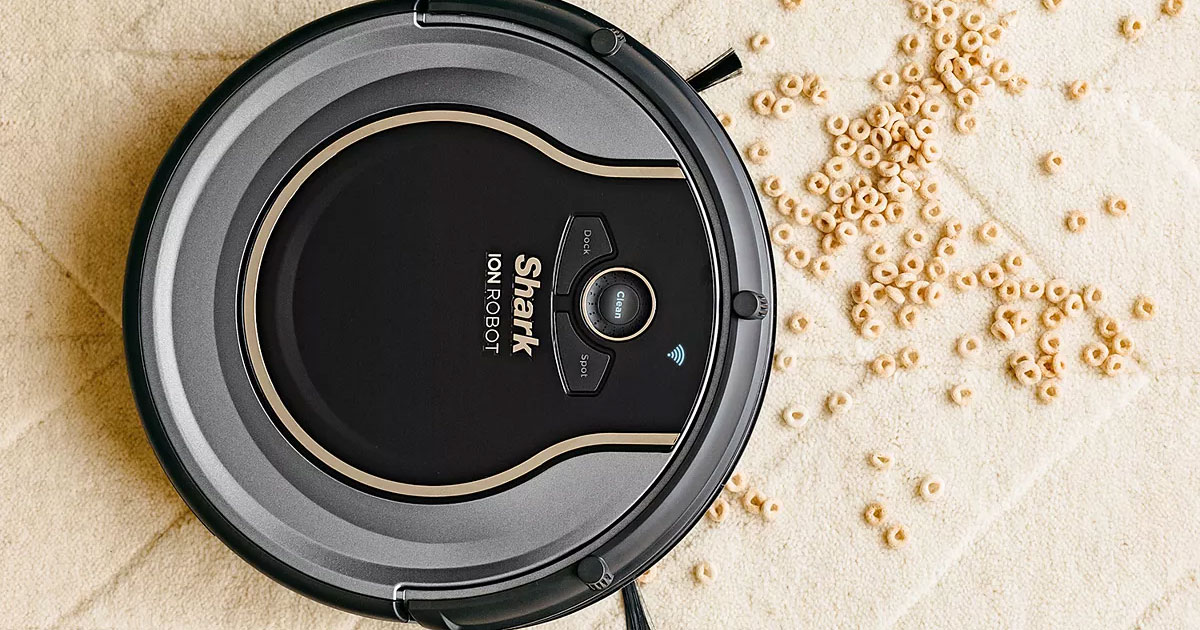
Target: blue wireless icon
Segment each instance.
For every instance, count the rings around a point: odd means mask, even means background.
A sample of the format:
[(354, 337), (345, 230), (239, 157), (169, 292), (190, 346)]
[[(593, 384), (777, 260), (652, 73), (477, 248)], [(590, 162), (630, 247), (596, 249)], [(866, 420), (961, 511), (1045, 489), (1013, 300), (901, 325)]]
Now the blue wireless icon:
[(686, 353), (684, 347), (681, 345), (677, 345), (667, 354), (668, 358), (674, 362), (678, 366), (682, 366), (686, 357)]

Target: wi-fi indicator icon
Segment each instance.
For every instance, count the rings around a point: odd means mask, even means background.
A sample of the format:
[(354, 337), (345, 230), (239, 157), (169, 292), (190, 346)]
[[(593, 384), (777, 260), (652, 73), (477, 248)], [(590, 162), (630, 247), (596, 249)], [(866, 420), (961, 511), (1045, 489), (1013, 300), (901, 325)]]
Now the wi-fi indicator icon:
[(678, 366), (682, 366), (685, 360), (686, 354), (684, 347), (680, 344), (675, 346), (666, 356)]

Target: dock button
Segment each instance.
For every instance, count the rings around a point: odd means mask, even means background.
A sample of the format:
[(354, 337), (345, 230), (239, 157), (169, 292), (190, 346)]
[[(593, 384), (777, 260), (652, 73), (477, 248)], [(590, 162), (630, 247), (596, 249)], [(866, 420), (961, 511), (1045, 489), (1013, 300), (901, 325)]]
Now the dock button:
[(569, 314), (559, 313), (555, 315), (553, 330), (553, 338), (556, 360), (559, 372), (565, 391), (570, 394), (593, 394), (599, 391), (610, 366), (611, 359), (610, 355), (591, 347), (576, 333)]
[(614, 252), (612, 241), (603, 221), (600, 217), (584, 217), (574, 216), (568, 219), (560, 244), (554, 275), (555, 292), (559, 294), (569, 294), (572, 286), (582, 270), (588, 267), (591, 263), (611, 256)]

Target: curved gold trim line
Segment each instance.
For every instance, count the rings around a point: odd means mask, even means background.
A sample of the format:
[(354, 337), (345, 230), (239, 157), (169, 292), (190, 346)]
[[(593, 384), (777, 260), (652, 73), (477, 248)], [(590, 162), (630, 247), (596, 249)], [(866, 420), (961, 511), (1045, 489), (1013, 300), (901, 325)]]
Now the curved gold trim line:
[(394, 493), (419, 497), (453, 497), (485, 491), (515, 480), (556, 457), (574, 450), (598, 446), (672, 446), (679, 438), (679, 433), (601, 433), (575, 437), (548, 447), (513, 468), (476, 481), (440, 486), (409, 484), (381, 478), (356, 468), (327, 450), (306, 432), (289, 412), (275, 388), (266, 368), (257, 328), (257, 284), (266, 246), (283, 210), (303, 184), (319, 168), (348, 146), (371, 135), (397, 127), (425, 122), (454, 122), (478, 125), (505, 133), (524, 142), (561, 164), (578, 171), (602, 177), (684, 179), (685, 175), (679, 167), (610, 166), (591, 163), (569, 155), (530, 131), (508, 122), (477, 113), (448, 110), (430, 110), (396, 115), (367, 124), (334, 141), (306, 163), (285, 185), (269, 208), (253, 244), (248, 261), (242, 303), (243, 326), (251, 369), (270, 407), (289, 432), (307, 450), (321, 461), (343, 475), (367, 486)]

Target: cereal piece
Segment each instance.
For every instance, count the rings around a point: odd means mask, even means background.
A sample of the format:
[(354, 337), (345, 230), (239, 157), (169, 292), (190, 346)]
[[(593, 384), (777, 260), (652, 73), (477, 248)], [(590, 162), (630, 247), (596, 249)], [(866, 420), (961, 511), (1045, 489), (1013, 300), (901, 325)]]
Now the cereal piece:
[(891, 284), (899, 273), (899, 270), (896, 264), (888, 261), (874, 265), (871, 272), (872, 278), (876, 281), (886, 285)]
[(1069, 287), (1063, 280), (1055, 278), (1046, 284), (1044, 296), (1046, 300), (1054, 304), (1058, 304), (1064, 301), (1070, 293)]
[(864, 254), (868, 261), (878, 264), (885, 261), (890, 252), (890, 248), (882, 241), (876, 241), (866, 247)]
[(992, 324), (989, 330), (993, 337), (1003, 342), (1008, 342), (1016, 338), (1016, 333), (1012, 324), (1005, 320), (995, 320)]
[(771, 239), (778, 245), (786, 245), (790, 243), (794, 235), (793, 233), (791, 224), (785, 222), (776, 225), (771, 231)]
[(1088, 365), (1094, 367), (1101, 367), (1110, 354), (1108, 347), (1101, 343), (1097, 342), (1091, 342), (1084, 347), (1081, 353), (1081, 359)]
[(746, 149), (746, 155), (748, 160), (754, 164), (762, 164), (768, 159), (771, 153), (769, 147), (765, 142), (760, 140), (753, 143)]
[(793, 405), (785, 409), (782, 414), (782, 419), (785, 424), (792, 428), (801, 428), (807, 423), (808, 417), (808, 413), (805, 408)]
[(780, 501), (774, 498), (768, 498), (761, 507), (761, 514), (764, 520), (770, 522), (775, 520), (782, 509), (782, 505)]
[(915, 304), (924, 304), (925, 302), (926, 289), (930, 283), (922, 280), (916, 280), (908, 287), (908, 299)]
[(1021, 288), (1022, 298), (1029, 300), (1036, 300), (1042, 298), (1045, 290), (1045, 286), (1041, 281), (1031, 278), (1027, 278), (1022, 283)]
[(829, 92), (827, 88), (821, 87), (813, 92), (809, 100), (815, 105), (822, 105), (829, 101)]
[(1039, 339), (1038, 344), (1039, 349), (1044, 353), (1050, 355), (1057, 355), (1060, 351), (1062, 344), (1062, 339), (1060, 334), (1053, 330), (1045, 332)]
[(724, 489), (732, 494), (737, 495), (746, 491), (749, 486), (749, 480), (742, 472), (734, 472), (726, 483)]
[(887, 70), (883, 70), (877, 74), (873, 82), (875, 88), (882, 92), (888, 92), (895, 89), (900, 83), (900, 76), (895, 71)]
[(874, 312), (871, 306), (867, 304), (855, 304), (850, 310), (850, 316), (851, 320), (855, 326), (860, 326), (873, 317)]
[(975, 273), (970, 271), (961, 271), (955, 273), (953, 277), (953, 284), (959, 291), (964, 292), (971, 290), (977, 285), (978, 279)]
[(948, 274), (948, 268), (944, 260), (941, 256), (936, 256), (927, 263), (925, 268), (926, 276), (931, 282), (938, 282), (945, 278)]
[(902, 258), (898, 267), (903, 271), (916, 274), (921, 272), (924, 269), (925, 263), (922, 257), (915, 252), (909, 250)]
[(835, 137), (840, 136), (846, 133), (849, 127), (850, 122), (849, 118), (844, 115), (839, 114), (829, 117), (826, 121), (826, 129), (829, 134)]
[(708, 519), (716, 523), (720, 523), (723, 522), (728, 514), (729, 506), (728, 502), (723, 498), (718, 497), (705, 514)]
[(977, 231), (977, 239), (986, 244), (990, 244), (994, 242), (1000, 237), (1001, 231), (999, 225), (993, 221), (987, 221), (980, 226)]
[(843, 391), (835, 391), (828, 396), (826, 402), (827, 409), (831, 414), (836, 415), (849, 410), (853, 402), (849, 394)]
[(1103, 339), (1111, 339), (1121, 332), (1121, 328), (1118, 322), (1114, 319), (1110, 317), (1102, 317), (1097, 320), (1097, 332)]
[(938, 282), (931, 282), (921, 291), (923, 300), (930, 306), (936, 307), (944, 300), (945, 294), (944, 287)]
[(1036, 362), (1029, 360), (1025, 360), (1017, 364), (1013, 369), (1014, 376), (1023, 386), (1031, 386), (1036, 384), (1042, 380), (1043, 374), (1041, 369)]
[(1009, 252), (1004, 255), (1004, 269), (1010, 273), (1008, 274), (1013, 274), (1025, 268), (1025, 257), (1018, 253), (1014, 252)]
[(864, 118), (858, 118), (851, 121), (846, 132), (853, 139), (860, 142), (867, 140), (870, 134), (872, 127)]
[(1125, 359), (1122, 355), (1116, 354), (1110, 354), (1105, 360), (1102, 366), (1104, 373), (1109, 376), (1116, 376), (1125, 370)]
[(648, 569), (637, 578), (636, 580), (639, 585), (646, 585), (652, 583), (657, 576), (658, 570), (656, 566), (653, 566)]
[(795, 74), (786, 74), (779, 78), (776, 87), (780, 93), (787, 97), (794, 98), (801, 95), (802, 87), (802, 78)]
[(920, 228), (912, 228), (905, 233), (904, 240), (907, 245), (912, 248), (918, 248), (924, 246), (927, 242), (929, 237), (927, 232)]
[(842, 135), (835, 138), (833, 145), (834, 153), (838, 156), (844, 157), (854, 155), (858, 147), (856, 142), (847, 135)]
[(1020, 283), (1014, 278), (1008, 278), (995, 289), (997, 297), (1002, 301), (1006, 303), (1013, 302), (1021, 298), (1022, 293)]
[(795, 246), (788, 249), (785, 255), (787, 262), (794, 267), (798, 269), (805, 269), (811, 260), (811, 254), (806, 247)]
[(870, 365), (871, 371), (878, 376), (886, 378), (890, 378), (896, 371), (896, 361), (891, 355), (885, 354), (881, 354), (872, 361)]
[(1082, 293), (1082, 297), (1085, 307), (1090, 309), (1103, 301), (1104, 297), (1103, 290), (1099, 287), (1090, 284), (1089, 286), (1085, 287)]
[(1077, 101), (1086, 97), (1090, 90), (1090, 84), (1084, 80), (1076, 80), (1069, 85), (1067, 89), (1067, 95), (1070, 100)]
[(1012, 324), (1014, 332), (1018, 335), (1024, 334), (1031, 328), (1034, 322), (1034, 317), (1029, 311), (1019, 310), (1007, 321)]
[(1070, 293), (1063, 301), (1060, 307), (1068, 318), (1073, 318), (1083, 313), (1085, 309), (1085, 305), (1082, 297), (1076, 293)]
[(939, 118), (944, 112), (944, 108), (942, 102), (938, 100), (928, 99), (921, 104), (920, 115), (926, 118), (932, 119)]
[(960, 133), (966, 135), (972, 134), (977, 130), (978, 124), (978, 120), (976, 114), (972, 112), (962, 112), (955, 118), (955, 129)]
[[(780, 214), (784, 216), (794, 217), (796, 214), (796, 210), (800, 207), (801, 203), (798, 198), (785, 192), (776, 198), (776, 211)], [(799, 223), (805, 224), (802, 219)]]
[(820, 172), (814, 172), (808, 176), (806, 183), (806, 187), (809, 192), (815, 195), (824, 195), (829, 189), (831, 182), (828, 176)]
[(748, 512), (754, 514), (760, 514), (763, 504), (767, 501), (767, 497), (757, 489), (751, 488), (746, 491), (742, 498), (742, 504), (744, 509)]
[(1059, 397), (1060, 393), (1059, 383), (1058, 379), (1048, 379), (1039, 383), (1037, 387), (1037, 399), (1044, 404), (1050, 404)]
[(1062, 1), (1063, 0), (1042, 0), (1042, 4), (1045, 9), (1052, 12), (1057, 10)]
[(949, 218), (943, 226), (943, 238), (956, 239), (960, 236), (964, 229), (964, 225), (962, 221), (956, 218)]
[(869, 525), (874, 527), (881, 526), (886, 519), (888, 514), (886, 509), (880, 502), (874, 502), (867, 505), (863, 513), (864, 521)]
[(949, 391), (949, 396), (954, 403), (959, 406), (967, 406), (972, 400), (974, 393), (970, 387), (962, 384), (959, 384), (952, 387)]
[(897, 325), (901, 328), (907, 330), (914, 330), (918, 322), (919, 316), (916, 307), (910, 304), (906, 304), (896, 311), (895, 317)]
[(888, 470), (893, 464), (894, 458), (890, 453), (879, 451), (875, 451), (868, 455), (868, 462), (870, 465), (878, 470)]
[[(848, 182), (842, 181), (837, 181), (831, 185), (830, 189), (827, 195), (831, 202), (837, 204), (841, 204), (852, 196), (853, 192), (853, 188)], [(844, 161), (841, 168), (845, 169), (849, 169), (849, 161)], [(834, 160), (845, 160), (845, 158), (833, 158)], [(840, 167), (832, 167), (836, 169)]]
[(1082, 231), (1087, 226), (1088, 220), (1087, 216), (1082, 211), (1074, 210), (1067, 214), (1065, 221), (1066, 226), (1069, 231), (1077, 233)]
[(795, 357), (791, 354), (785, 351), (781, 351), (775, 355), (774, 364), (775, 369), (779, 371), (786, 371), (791, 369), (795, 362)]
[[(910, 62), (902, 67), (901, 71), (899, 76), (906, 82), (912, 84), (919, 83), (924, 77), (924, 70), (922, 66), (915, 62)], [(915, 94), (908, 95), (915, 101), (919, 112), (920, 99), (915, 97)], [(915, 111), (906, 115), (913, 115), (917, 112)]]
[(780, 0), (781, 6), (786, 10), (790, 11), (798, 9), (802, 4), (804, 0)]
[(1161, 6), (1162, 13), (1168, 16), (1175, 17), (1179, 16), (1183, 11), (1185, 7), (1185, 0), (1164, 0)]
[(936, 222), (943, 217), (944, 211), (939, 201), (934, 200), (928, 202), (922, 206), (921, 213), (922, 219), (930, 223)]
[(1065, 158), (1057, 152), (1052, 151), (1044, 156), (1042, 162), (1042, 167), (1045, 173), (1053, 175), (1061, 171), (1065, 163)]
[(1110, 341), (1110, 348), (1112, 353), (1124, 356), (1128, 356), (1132, 353), (1134, 346), (1133, 342), (1129, 336), (1124, 333), (1117, 333)]
[(1135, 301), (1132, 310), (1132, 314), (1135, 319), (1144, 320), (1152, 319), (1156, 313), (1156, 304), (1151, 298), (1144, 296), (1139, 296)]
[(906, 528), (902, 525), (897, 524), (892, 526), (887, 529), (884, 535), (884, 540), (888, 547), (895, 549), (902, 548), (908, 541), (909, 536)]
[(883, 322), (877, 319), (871, 318), (861, 324), (858, 331), (861, 336), (866, 339), (871, 340), (877, 339), (882, 334), (883, 328)]
[(993, 314), (993, 320), (1003, 320), (1011, 322), (1012, 318), (1021, 310), (1018, 306), (1010, 304), (1002, 304), (996, 308)]
[(987, 288), (995, 289), (1003, 283), (1006, 277), (1005, 271), (1000, 264), (992, 262), (985, 265), (979, 272), (979, 280), (981, 285)]
[(1043, 375), (1047, 378), (1053, 378), (1064, 375), (1067, 369), (1065, 359), (1060, 355), (1052, 355), (1048, 354), (1039, 356), (1036, 362), (1043, 371)]
[(723, 112), (718, 114), (717, 118), (723, 128), (727, 129), (731, 129), (734, 125), (734, 120), (730, 114)]
[(935, 475), (928, 475), (919, 482), (918, 489), (919, 496), (927, 501), (934, 501), (941, 498), (945, 488), (944, 481), (939, 477)]
[(770, 49), (774, 43), (773, 38), (769, 35), (761, 32), (752, 36), (749, 42), (750, 48), (755, 52), (762, 52)]
[(955, 240), (949, 236), (941, 238), (935, 248), (936, 257), (945, 259), (952, 258), (957, 254), (958, 246)]
[(702, 561), (694, 566), (693, 571), (693, 576), (696, 581), (701, 584), (708, 584), (712, 582), (716, 579), (716, 570), (714, 566), (707, 561)]
[(844, 244), (853, 241), (858, 235), (858, 229), (857, 225), (848, 221), (846, 221), (841, 223), (835, 228), (834, 235), (839, 242)]
[(811, 321), (808, 315), (802, 312), (797, 312), (789, 317), (787, 325), (790, 331), (797, 334), (800, 334), (806, 331), (810, 325)]
[(770, 175), (763, 179), (761, 186), (764, 193), (769, 197), (776, 198), (780, 196), (785, 192), (785, 188), (781, 179), (778, 176)]
[(958, 354), (964, 358), (969, 358), (977, 355), (981, 347), (981, 341), (976, 335), (966, 335), (961, 337), (957, 340), (956, 347)]
[(814, 209), (807, 204), (797, 204), (791, 213), (796, 222), (802, 225), (810, 225), (816, 213)]
[(767, 90), (763, 90), (754, 94), (751, 99), (751, 106), (754, 111), (761, 115), (765, 116), (770, 114), (777, 98), (773, 91)]
[(908, 346), (901, 349), (898, 355), (898, 362), (900, 367), (904, 369), (913, 369), (919, 365), (921, 358), (919, 351), (911, 346)]
[(907, 301), (907, 297), (903, 290), (896, 286), (888, 286), (884, 288), (886, 296), (892, 301), (898, 305), (902, 305)]
[(1142, 35), (1145, 28), (1145, 24), (1139, 17), (1130, 15), (1122, 19), (1120, 26), (1121, 33), (1128, 41), (1137, 41)]
[(818, 279), (823, 279), (827, 277), (832, 270), (832, 259), (828, 256), (824, 255), (816, 258), (813, 261), (810, 269), (814, 277)]
[(777, 99), (772, 108), (772, 114), (776, 119), (785, 120), (792, 118), (795, 113), (795, 101), (787, 97), (781, 97)]
[(910, 18), (916, 22), (925, 24), (929, 21), (933, 11), (930, 5), (924, 0), (916, 0), (910, 4)]
[(1020, 96), (1028, 89), (1030, 82), (1028, 78), (1022, 75), (1014, 75), (1005, 82), (1005, 88), (1010, 94)]
[(963, 13), (960, 22), (963, 28), (972, 31), (978, 31), (983, 27), (986, 22), (984, 14), (979, 9), (971, 9)]
[(1024, 362), (1033, 362), (1035, 359), (1031, 353), (1027, 351), (1016, 351), (1009, 355), (1007, 362), (1008, 367), (1013, 370), (1016, 370), (1019, 365)]
[(1105, 208), (1108, 213), (1114, 216), (1125, 216), (1128, 212), (1129, 208), (1128, 203), (1125, 199), (1118, 197), (1113, 197), (1106, 200)]
[(886, 225), (886, 220), (881, 214), (869, 214), (863, 217), (861, 227), (861, 231), (865, 234), (871, 235), (876, 234)]
[(1005, 83), (1014, 76), (1014, 71), (1011, 62), (1007, 59), (998, 59), (991, 64), (990, 69), (991, 75), (997, 82)]

